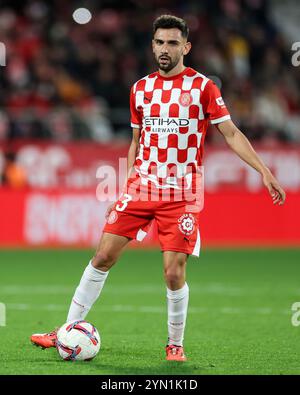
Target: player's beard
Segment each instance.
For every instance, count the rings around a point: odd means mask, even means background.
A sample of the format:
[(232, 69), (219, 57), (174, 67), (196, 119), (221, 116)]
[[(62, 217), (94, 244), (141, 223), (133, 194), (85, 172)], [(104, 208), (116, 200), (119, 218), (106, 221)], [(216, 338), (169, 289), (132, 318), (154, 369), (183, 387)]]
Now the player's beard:
[(166, 55), (160, 55), (162, 56), (155, 57), (156, 61), (157, 64), (159, 69), (165, 72), (169, 72), (170, 71), (175, 67), (176, 67), (180, 59), (180, 56), (176, 57), (178, 58), (172, 59), (170, 56)]

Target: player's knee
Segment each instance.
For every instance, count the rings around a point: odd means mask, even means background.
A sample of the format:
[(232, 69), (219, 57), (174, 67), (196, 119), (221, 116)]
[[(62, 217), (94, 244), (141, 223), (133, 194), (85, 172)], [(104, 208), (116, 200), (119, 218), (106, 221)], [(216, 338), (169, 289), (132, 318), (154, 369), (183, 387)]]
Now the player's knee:
[(185, 273), (186, 259), (182, 258), (165, 265), (164, 271), (164, 275), (167, 286), (172, 288), (177, 286), (182, 283), (182, 282), (185, 277)]
[(168, 286), (169, 287), (173, 288), (175, 285), (175, 288), (177, 284), (181, 282), (183, 275), (184, 277), (184, 272), (177, 267), (168, 267), (170, 268), (166, 268), (164, 274), (165, 280)]
[(106, 251), (101, 251), (97, 252), (92, 260), (92, 265), (96, 268), (100, 270), (106, 271), (110, 269), (114, 264), (116, 262), (117, 258), (116, 254), (114, 252)]

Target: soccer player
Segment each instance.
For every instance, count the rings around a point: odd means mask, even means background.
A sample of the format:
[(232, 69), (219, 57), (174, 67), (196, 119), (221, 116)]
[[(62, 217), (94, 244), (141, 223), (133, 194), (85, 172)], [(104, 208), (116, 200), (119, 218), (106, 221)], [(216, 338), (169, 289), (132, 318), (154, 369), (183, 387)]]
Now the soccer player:
[[(183, 343), (189, 296), (189, 289), (186, 279), (186, 271), (187, 259), (189, 255), (199, 256), (200, 240), (197, 210), (193, 212), (193, 201), (186, 199), (183, 195), (175, 197), (177, 190), (184, 192), (187, 188), (187, 183), (180, 189), (179, 185), (188, 173), (192, 175), (192, 185), (196, 178), (197, 170), (201, 165), (205, 135), (209, 122), (215, 125), (233, 151), (244, 161), (258, 171), (275, 204), (283, 205), (285, 198), (285, 192), (254, 150), (246, 137), (233, 123), (218, 88), (213, 81), (191, 68), (184, 65), (184, 56), (188, 54), (192, 44), (188, 41), (188, 28), (185, 21), (177, 17), (163, 14), (154, 21), (152, 47), (158, 70), (136, 82), (132, 87), (130, 95), (131, 123), (133, 135), (128, 154), (128, 179), (126, 188), (120, 196), (118, 201), (109, 208), (106, 215), (107, 222), (94, 257), (90, 261), (83, 274), (70, 305), (67, 321), (83, 320), (99, 296), (112, 266), (116, 263), (121, 253), (130, 240), (135, 239), (142, 240), (152, 220), (156, 220), (163, 258), (168, 314), (168, 341), (166, 349), (166, 360), (185, 361)], [(49, 333), (31, 335), (31, 342), (45, 348), (55, 346), (56, 331)], [(163, 194), (168, 191), (168, 200)]]

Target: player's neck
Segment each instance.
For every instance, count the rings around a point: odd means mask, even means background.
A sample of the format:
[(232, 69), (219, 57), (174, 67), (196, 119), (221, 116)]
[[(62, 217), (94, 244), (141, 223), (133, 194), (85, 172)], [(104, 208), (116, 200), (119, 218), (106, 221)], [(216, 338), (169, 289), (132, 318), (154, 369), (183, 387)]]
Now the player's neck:
[(164, 70), (159, 69), (159, 74), (163, 77), (172, 77), (182, 73), (186, 68), (187, 67), (182, 64), (178, 65), (171, 70), (167, 72), (163, 71)]

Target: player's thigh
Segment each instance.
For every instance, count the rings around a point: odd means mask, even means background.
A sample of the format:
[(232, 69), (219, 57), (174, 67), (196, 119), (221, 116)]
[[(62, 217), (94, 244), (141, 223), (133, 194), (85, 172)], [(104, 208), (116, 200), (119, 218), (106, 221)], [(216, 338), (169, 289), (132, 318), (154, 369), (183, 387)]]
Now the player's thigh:
[[(131, 239), (135, 239), (141, 242), (149, 229), (149, 227), (154, 216), (153, 211), (153, 204), (149, 202), (122, 199), (122, 196), (115, 204), (111, 211), (103, 230), (104, 232), (121, 236)], [(126, 195), (128, 199), (129, 195)]]
[(108, 251), (111, 252), (115, 251), (116, 252), (121, 252), (123, 248), (127, 245), (130, 240), (130, 238), (111, 233), (103, 232), (97, 247), (96, 252), (97, 253), (102, 250)]
[(101, 238), (97, 247), (95, 255), (93, 259), (93, 266), (96, 267), (108, 270), (117, 260), (125, 246), (127, 245), (131, 238), (114, 234), (103, 232)]

